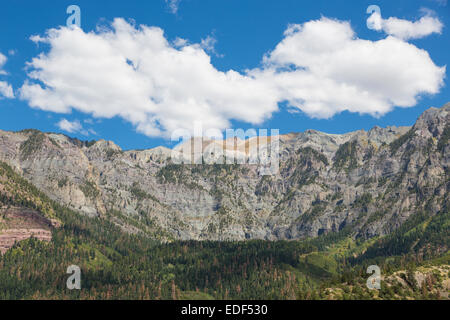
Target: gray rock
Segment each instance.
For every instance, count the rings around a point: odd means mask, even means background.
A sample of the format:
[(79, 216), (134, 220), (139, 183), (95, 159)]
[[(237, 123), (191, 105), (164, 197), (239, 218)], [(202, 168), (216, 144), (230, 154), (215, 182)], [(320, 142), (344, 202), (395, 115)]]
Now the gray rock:
[[(102, 140), (90, 144), (58, 134), (46, 134), (35, 131), (10, 132), (0, 131), (0, 160), (6, 162), (52, 198), (83, 214), (108, 218), (130, 232), (157, 233), (161, 238), (229, 240), (260, 239), (295, 239), (316, 236), (349, 228), (355, 237), (372, 237), (386, 234), (396, 229), (412, 215), (425, 210), (433, 214), (448, 209), (450, 151), (448, 144), (450, 103), (441, 108), (432, 108), (424, 112), (413, 127), (376, 127), (367, 132), (363, 130), (340, 135), (324, 133), (312, 130), (280, 136), (280, 172), (272, 176), (260, 176), (258, 165), (176, 165), (171, 163), (171, 150), (161, 147), (149, 150), (137, 150), (123, 151), (112, 142)], [(253, 141), (240, 141), (250, 146), (243, 154), (247, 161), (256, 155)], [(210, 154), (218, 144), (210, 140), (202, 143)], [(229, 140), (226, 147), (230, 150)]]

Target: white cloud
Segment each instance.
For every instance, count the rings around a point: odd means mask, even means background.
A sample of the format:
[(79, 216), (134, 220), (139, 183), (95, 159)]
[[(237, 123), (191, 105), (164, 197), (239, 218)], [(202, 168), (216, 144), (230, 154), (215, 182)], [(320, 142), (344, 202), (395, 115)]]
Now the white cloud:
[(56, 125), (58, 128), (69, 133), (79, 133), (86, 136), (90, 134), (96, 134), (94, 130), (92, 129), (84, 129), (79, 120), (70, 121), (64, 118), (63, 117)]
[[(4, 81), (0, 81), (0, 99), (4, 97), (7, 98), (11, 99), (15, 97), (14, 92), (12, 87), (8, 82)], [(3, 67), (7, 61), (7, 57), (1, 53), (0, 54), (0, 75), (8, 75), (8, 73), (7, 72), (3, 70)]]
[(177, 37), (173, 42), (174, 46), (177, 47), (182, 47), (188, 45), (188, 41), (185, 39)]
[(215, 46), (217, 42), (217, 40), (214, 35), (208, 35), (206, 38), (202, 39), (200, 45), (205, 51), (213, 54), (218, 57), (223, 57), (223, 55), (217, 53)]
[(7, 61), (7, 57), (1, 53), (0, 54), (0, 75), (6, 75), (7, 73), (2, 69), (3, 67)]
[(242, 73), (232, 70), (223, 72), (216, 69), (201, 44), (191, 44), (181, 38), (172, 43), (167, 40), (160, 28), (143, 26), (137, 28), (120, 19), (114, 20), (111, 30), (102, 29), (85, 34), (81, 29), (51, 29), (45, 37), (33, 36), (36, 41), (49, 43), (50, 51), (34, 58), (29, 64), (29, 79), (21, 88), (21, 98), (27, 100), (30, 106), (52, 112), (69, 113), (73, 108), (97, 118), (121, 117), (132, 123), (138, 131), (149, 136), (168, 136), (176, 129), (192, 130), (195, 121), (202, 121), (204, 129), (213, 128), (224, 129), (230, 126), (230, 120), (238, 120), (257, 125), (270, 117), (278, 108), (278, 103), (287, 101), (291, 108), (298, 109), (313, 117), (327, 118), (345, 110), (381, 116), (396, 106), (407, 107), (415, 105), (420, 94), (436, 94), (444, 83), (445, 67), (436, 67), (426, 51), (395, 37), (390, 36), (377, 42), (357, 38), (349, 23), (325, 18), (300, 25), (293, 25), (285, 32), (284, 39), (264, 57), (262, 66)]
[(182, 1), (180, 0), (165, 0), (166, 4), (171, 12), (174, 14), (178, 13), (179, 3)]
[(404, 40), (422, 38), (434, 33), (441, 34), (443, 25), (438, 18), (431, 16), (431, 12), (428, 10), (424, 10), (425, 15), (418, 20), (413, 22), (393, 17), (386, 19), (382, 18), (379, 12), (374, 11), (370, 17), (369, 16), (368, 22), (376, 31), (384, 31), (386, 34), (391, 35)]
[(0, 81), (0, 99), (2, 95), (3, 96), (7, 98), (12, 99), (15, 97), (14, 94), (13, 90), (11, 85), (4, 81)]
[(76, 133), (83, 129), (81, 123), (77, 120), (71, 122), (66, 119), (62, 119), (56, 124), (59, 129), (60, 127), (60, 129), (70, 133)]
[(288, 101), (290, 105), (298, 108), (313, 117), (326, 118), (345, 110), (352, 112), (366, 113), (376, 116), (389, 112), (395, 106), (408, 107), (416, 105), (418, 95), (422, 93), (436, 94), (444, 83), (445, 67), (436, 67), (427, 52), (397, 38), (389, 36), (379, 41), (370, 41), (357, 38), (349, 23), (323, 18), (303, 25), (292, 25), (285, 33), (285, 37), (269, 55), (264, 58), (266, 66), (263, 70), (254, 71), (253, 75), (261, 81), (275, 83), (279, 89), (282, 98)]
[(140, 29), (136, 29), (121, 19), (116, 19), (113, 24), (113, 30), (86, 34), (80, 29), (63, 28), (50, 30), (45, 40), (51, 47), (49, 53), (37, 56), (29, 63), (31, 80), (21, 87), (21, 97), (29, 101), (30, 106), (53, 112), (68, 113), (73, 108), (97, 117), (109, 118), (119, 116), (134, 124), (138, 131), (150, 136), (170, 135), (173, 130), (180, 128), (191, 129), (195, 121), (199, 120), (211, 127), (223, 129), (229, 126), (229, 120), (234, 119), (256, 123), (260, 123), (278, 108), (274, 89), (263, 84), (250, 77), (231, 70), (227, 72), (217, 71), (210, 62), (210, 58), (198, 44), (187, 45), (176, 49), (165, 39), (162, 29), (144, 26)]

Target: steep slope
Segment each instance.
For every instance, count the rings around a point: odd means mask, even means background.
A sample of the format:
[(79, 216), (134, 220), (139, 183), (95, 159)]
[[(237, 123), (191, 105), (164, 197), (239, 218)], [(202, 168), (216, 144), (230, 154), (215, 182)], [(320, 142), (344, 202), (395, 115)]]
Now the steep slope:
[(4, 253), (16, 243), (32, 237), (44, 241), (51, 241), (52, 229), (59, 227), (60, 223), (51, 205), (42, 195), (37, 189), (15, 173), (9, 166), (4, 163), (0, 162), (0, 253)]
[[(280, 172), (272, 176), (261, 176), (256, 165), (177, 165), (172, 163), (170, 150), (162, 148), (140, 151), (123, 151), (113, 143), (105, 141), (84, 142), (61, 135), (28, 130), (16, 133), (0, 131), (0, 158), (55, 200), (85, 215), (106, 217), (131, 232), (160, 229), (161, 234), (178, 239), (240, 240), (245, 239), (293, 239), (317, 236), (350, 228), (354, 237), (368, 238), (390, 234), (413, 215), (423, 211), (433, 215), (448, 209), (450, 149), (448, 145), (450, 108), (448, 104), (440, 109), (432, 108), (426, 111), (412, 128), (402, 127), (374, 128), (368, 132), (359, 131), (341, 135), (327, 134), (311, 130), (301, 133), (280, 136)], [(216, 142), (204, 141), (206, 148)]]
[(38, 212), (19, 207), (7, 208), (0, 208), (0, 253), (4, 253), (16, 243), (32, 237), (42, 241), (51, 241), (51, 233), (52, 225), (51, 221), (42, 217)]

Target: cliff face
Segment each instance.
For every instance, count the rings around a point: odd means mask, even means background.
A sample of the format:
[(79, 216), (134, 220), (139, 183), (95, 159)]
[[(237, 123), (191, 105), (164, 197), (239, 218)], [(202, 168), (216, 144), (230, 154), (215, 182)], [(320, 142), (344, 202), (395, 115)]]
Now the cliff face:
[(51, 229), (54, 226), (50, 220), (43, 217), (40, 213), (33, 210), (15, 207), (0, 207), (0, 253), (4, 253), (17, 242), (33, 237), (42, 241), (51, 241), (52, 237)]
[(270, 176), (260, 176), (256, 165), (177, 165), (172, 163), (170, 150), (161, 147), (142, 151), (123, 151), (112, 142), (102, 141), (88, 143), (56, 134), (48, 134), (30, 130), (15, 133), (0, 131), (0, 160), (7, 163), (23, 176), (55, 200), (83, 214), (94, 216), (99, 215), (112, 220), (130, 232), (157, 233), (161, 238), (222, 240), (229, 239), (292, 239), (315, 236), (349, 227), (356, 236), (366, 238), (389, 233), (400, 226), (410, 216), (420, 211), (435, 213), (449, 208), (449, 176), (450, 148), (448, 143), (449, 133), (450, 103), (440, 109), (432, 108), (423, 113), (413, 127), (374, 128), (368, 132), (359, 131), (341, 135), (327, 134), (311, 130), (302, 133), (280, 136), (280, 173)]

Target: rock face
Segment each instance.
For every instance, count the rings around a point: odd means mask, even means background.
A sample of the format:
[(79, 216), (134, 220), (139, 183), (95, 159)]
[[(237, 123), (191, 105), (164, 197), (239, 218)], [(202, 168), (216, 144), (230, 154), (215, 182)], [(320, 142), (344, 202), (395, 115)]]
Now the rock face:
[[(141, 151), (123, 151), (114, 143), (106, 141), (84, 142), (57, 134), (47, 134), (32, 130), (13, 132), (0, 131), (0, 161), (4, 161), (52, 198), (83, 214), (108, 218), (131, 232), (144, 232), (156, 234), (163, 238), (228, 240), (257, 239), (294, 239), (315, 236), (349, 227), (356, 237), (367, 238), (388, 233), (397, 228), (412, 215), (420, 211), (435, 213), (449, 208), (449, 174), (450, 148), (448, 143), (449, 133), (450, 103), (440, 109), (432, 108), (424, 112), (413, 127), (372, 128), (368, 133), (363, 130), (340, 135), (323, 133), (312, 130), (280, 136), (280, 168), (277, 174), (270, 176), (261, 176), (257, 165), (246, 164), (238, 165), (176, 165), (171, 158), (171, 150), (162, 147)], [(252, 140), (239, 142), (245, 146), (246, 157), (252, 157)], [(218, 142), (202, 141), (206, 151)], [(228, 140), (225, 148), (230, 149)]]
[(17, 242), (33, 237), (42, 241), (50, 241), (52, 237), (51, 229), (54, 225), (51, 220), (44, 218), (39, 212), (32, 210), (14, 207), (12, 208), (0, 208), (0, 253), (3, 254)]

